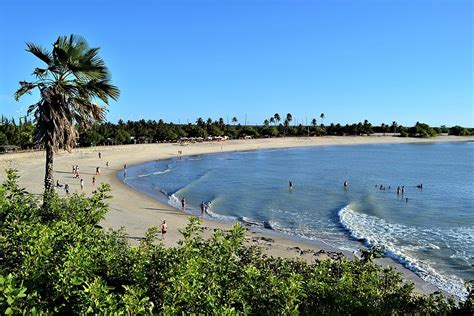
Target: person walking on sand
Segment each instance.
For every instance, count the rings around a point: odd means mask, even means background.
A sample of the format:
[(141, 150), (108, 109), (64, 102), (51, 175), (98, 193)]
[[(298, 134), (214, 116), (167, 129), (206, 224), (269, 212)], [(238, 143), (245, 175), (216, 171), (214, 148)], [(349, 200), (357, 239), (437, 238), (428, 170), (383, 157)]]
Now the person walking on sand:
[(107, 169), (109, 166), (109, 162), (107, 160), (106, 165)]
[(163, 239), (164, 241), (165, 235), (167, 232), (168, 227), (165, 220), (164, 219), (160, 227), (160, 228), (162, 235), (162, 241)]
[(69, 185), (66, 183), (65, 182), (64, 189), (67, 197), (68, 195), (69, 197)]
[(92, 178), (92, 183), (94, 187), (95, 185), (96, 179), (94, 175)]
[(83, 191), (84, 187), (84, 179), (81, 178), (80, 183), (81, 191)]
[(186, 202), (185, 198), (183, 197), (181, 201), (182, 209), (185, 210)]
[(205, 204), (203, 200), (200, 205), (201, 213), (202, 217), (204, 214), (205, 208)]

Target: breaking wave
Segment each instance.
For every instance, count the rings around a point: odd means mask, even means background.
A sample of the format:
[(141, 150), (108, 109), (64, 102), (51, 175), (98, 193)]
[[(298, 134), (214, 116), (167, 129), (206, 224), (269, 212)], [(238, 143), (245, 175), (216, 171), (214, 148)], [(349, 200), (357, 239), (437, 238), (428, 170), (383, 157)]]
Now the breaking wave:
[[(426, 229), (391, 223), (377, 217), (357, 212), (351, 209), (348, 204), (338, 212), (340, 222), (343, 226), (350, 234), (354, 238), (365, 241), (369, 246), (380, 245), (384, 246), (386, 254), (395, 259), (414, 272), (424, 280), (451, 294), (463, 299), (467, 298), (468, 293), (463, 284), (463, 280), (457, 276), (451, 275), (446, 275), (441, 272), (436, 270), (428, 261), (416, 257), (409, 253), (412, 250), (424, 249), (433, 250), (441, 249), (429, 235), (441, 235), (441, 233), (435, 229)], [(474, 229), (465, 228), (461, 228), (459, 232), (455, 232), (451, 230), (447, 232), (451, 237), (466, 239), (466, 237), (471, 238), (474, 234)], [(407, 240), (413, 241), (412, 244), (405, 245)], [(399, 245), (401, 240), (403, 240), (403, 245)]]

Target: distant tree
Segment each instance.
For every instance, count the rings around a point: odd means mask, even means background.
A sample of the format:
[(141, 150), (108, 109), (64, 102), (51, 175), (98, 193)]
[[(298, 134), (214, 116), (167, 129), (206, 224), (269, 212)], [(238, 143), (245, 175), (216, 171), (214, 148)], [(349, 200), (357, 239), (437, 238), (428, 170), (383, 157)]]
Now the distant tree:
[(323, 120), (324, 122), (325, 115), (326, 114), (322, 113), (320, 114), (321, 124), (323, 127), (324, 125)]
[(235, 125), (238, 121), (237, 117), (234, 116), (232, 119), (232, 123), (234, 124), (235, 127)]
[(275, 123), (275, 119), (272, 115), (272, 118), (271, 116), (269, 120), (270, 122), (270, 123), (274, 124)]
[(33, 72), (37, 80), (33, 82), (20, 81), (20, 87), (15, 94), (15, 99), (19, 100), (25, 93), (29, 93), (33, 90), (38, 89), (40, 94), (40, 100), (29, 107), (28, 113), (33, 113), (36, 125), (35, 140), (44, 145), (46, 152), (46, 166), (44, 183), (45, 191), (45, 205), (54, 188), (53, 171), (53, 154), (62, 148), (69, 150), (75, 146), (77, 135), (76, 124), (88, 127), (95, 123), (105, 120), (105, 107), (97, 104), (94, 100), (99, 99), (108, 104), (110, 98), (117, 100), (119, 96), (119, 89), (110, 83), (110, 76), (108, 68), (98, 54), (99, 48), (89, 48), (86, 41), (82, 38), (75, 35), (58, 37), (53, 46), (52, 52), (32, 43), (27, 43), (27, 50), (46, 64), (46, 68), (36, 68)]
[(0, 132), (0, 145), (8, 145), (8, 139), (6, 135), (2, 132)]
[(291, 113), (287, 113), (286, 118), (286, 119), (288, 122), (289, 124), (293, 119), (292, 114)]
[(263, 123), (264, 123), (264, 126), (269, 126), (269, 120), (267, 119), (265, 119)]
[(201, 128), (205, 126), (204, 120), (200, 117), (196, 120), (196, 124), (200, 127), (201, 127)]
[(449, 129), (449, 133), (450, 135), (463, 136), (467, 136), (471, 135), (471, 134), (470, 130), (461, 126), (457, 125), (455, 126), (454, 126)]
[(396, 121), (393, 121), (392, 124), (391, 129), (392, 127), (393, 133), (395, 133), (397, 132), (397, 129), (398, 125)]
[(436, 131), (427, 124), (423, 123), (417, 122), (414, 127), (410, 128), (408, 131), (409, 136), (414, 137), (423, 137), (421, 138), (436, 136)]
[(316, 118), (313, 118), (311, 122), (312, 127), (313, 126), (316, 126), (317, 125), (317, 121)]
[(221, 127), (225, 125), (224, 120), (223, 118), (219, 118), (219, 121), (218, 122), (220, 126)]
[(441, 125), (439, 129), (440, 131), (438, 132), (443, 133), (449, 133), (449, 130), (446, 125)]
[(279, 123), (281, 119), (280, 115), (277, 113), (275, 113), (274, 116), (273, 116), (276, 123)]

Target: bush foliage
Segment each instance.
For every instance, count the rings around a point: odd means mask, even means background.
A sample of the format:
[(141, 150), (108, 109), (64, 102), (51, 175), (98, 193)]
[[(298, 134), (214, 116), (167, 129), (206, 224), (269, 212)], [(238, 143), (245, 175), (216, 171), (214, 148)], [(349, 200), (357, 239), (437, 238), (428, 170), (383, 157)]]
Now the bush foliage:
[(75, 195), (69, 198), (54, 197), (46, 210), (37, 198), (18, 186), (16, 172), (8, 170), (6, 180), (0, 188), (0, 312), (7, 314), (215, 314), (221, 315), (246, 314), (276, 315), (281, 314), (384, 314), (427, 313), (472, 314), (473, 295), (467, 301), (458, 304), (438, 293), (427, 296), (414, 293), (412, 284), (403, 283), (399, 273), (373, 264), (369, 255), (367, 260), (317, 261), (310, 265), (302, 261), (268, 257), (258, 248), (245, 245), (245, 229), (237, 223), (230, 232), (215, 231), (211, 238), (203, 240), (199, 218), (191, 218), (177, 247), (166, 248), (156, 240), (157, 227), (150, 228), (138, 246), (130, 246), (124, 231), (106, 231), (98, 225), (108, 210), (106, 202), (111, 190), (105, 184), (91, 197)]

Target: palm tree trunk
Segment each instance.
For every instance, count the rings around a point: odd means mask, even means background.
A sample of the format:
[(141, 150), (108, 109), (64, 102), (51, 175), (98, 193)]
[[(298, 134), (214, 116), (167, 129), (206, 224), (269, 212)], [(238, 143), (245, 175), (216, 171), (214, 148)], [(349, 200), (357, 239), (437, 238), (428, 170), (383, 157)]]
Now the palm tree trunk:
[(53, 170), (53, 154), (54, 156), (53, 148), (49, 145), (45, 145), (46, 153), (45, 175), (44, 183), (45, 193), (50, 193), (52, 192), (54, 187)]

